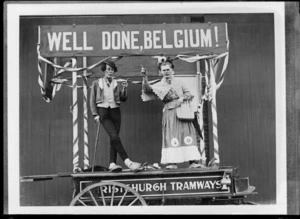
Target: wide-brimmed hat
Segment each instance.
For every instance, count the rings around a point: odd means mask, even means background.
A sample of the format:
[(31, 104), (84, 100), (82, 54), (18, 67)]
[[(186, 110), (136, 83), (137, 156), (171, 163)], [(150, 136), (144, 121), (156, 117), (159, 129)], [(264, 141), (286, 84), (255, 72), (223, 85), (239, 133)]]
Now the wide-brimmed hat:
[(113, 61), (107, 60), (109, 61), (104, 61), (101, 68), (102, 71), (105, 71), (106, 67), (106, 65), (109, 65), (112, 69), (113, 67), (114, 72), (117, 72), (117, 67)]

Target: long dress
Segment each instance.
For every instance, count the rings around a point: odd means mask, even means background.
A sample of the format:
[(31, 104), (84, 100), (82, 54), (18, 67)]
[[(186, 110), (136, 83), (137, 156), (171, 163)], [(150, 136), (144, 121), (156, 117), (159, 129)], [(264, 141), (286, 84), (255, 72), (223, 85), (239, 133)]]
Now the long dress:
[(174, 78), (170, 84), (163, 78), (161, 81), (155, 84), (151, 85), (147, 83), (143, 88), (141, 97), (143, 101), (147, 101), (156, 99), (160, 99), (164, 103), (162, 120), (162, 141), (161, 162), (162, 164), (177, 163), (181, 163), (193, 160), (200, 160), (200, 154), (197, 145), (196, 131), (192, 123), (192, 122), (183, 121), (178, 119), (176, 115), (176, 108), (180, 106), (180, 102), (177, 100), (181, 97), (184, 97), (184, 99), (188, 100), (193, 98), (188, 89), (178, 79)]

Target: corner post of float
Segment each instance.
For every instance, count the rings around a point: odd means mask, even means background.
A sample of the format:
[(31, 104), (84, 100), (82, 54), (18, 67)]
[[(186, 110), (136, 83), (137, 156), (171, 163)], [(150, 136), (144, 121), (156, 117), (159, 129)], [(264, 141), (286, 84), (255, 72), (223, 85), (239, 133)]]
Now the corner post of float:
[[(197, 119), (200, 129), (201, 133), (203, 137), (204, 138), (203, 119), (203, 112), (202, 93), (202, 74), (200, 68), (200, 61), (199, 59), (196, 63), (196, 67), (197, 73), (196, 77), (197, 83), (196, 81), (196, 86), (198, 97), (197, 115)], [(205, 145), (204, 140), (199, 136), (200, 141), (199, 144), (201, 160), (205, 165), (206, 160)], [(199, 53), (195, 56), (199, 57)]]
[[(87, 70), (85, 69), (83, 72), (83, 78), (82, 76), (83, 82), (83, 107), (84, 125), (84, 162), (83, 160), (84, 165), (84, 169), (90, 168), (89, 167), (89, 150), (88, 131), (88, 108), (87, 104), (88, 98), (88, 94), (87, 77), (86, 79), (87, 74)], [(83, 68), (86, 68), (87, 66), (87, 57), (83, 57)]]
[[(198, 100), (199, 102), (197, 103), (201, 104), (202, 100), (202, 86), (201, 82), (202, 74), (200, 70), (200, 61), (199, 59), (196, 63), (197, 77), (197, 81), (196, 86), (198, 93)], [(198, 57), (199, 55), (197, 54), (196, 56)]]
[(218, 164), (220, 163), (219, 154), (218, 132), (217, 110), (216, 95), (216, 80), (213, 62), (213, 59), (210, 59), (209, 62), (210, 78), (211, 86), (212, 98), (211, 102), (212, 120), (212, 126), (213, 126), (212, 130), (213, 138), (214, 158), (210, 161), (212, 165), (214, 163)]
[[(79, 144), (78, 131), (78, 103), (77, 80), (77, 72), (73, 70), (72, 75), (72, 108), (73, 128), (73, 172), (75, 172), (79, 169), (79, 147), (78, 142)], [(72, 67), (73, 69), (76, 68), (77, 63), (75, 58), (72, 58)]]

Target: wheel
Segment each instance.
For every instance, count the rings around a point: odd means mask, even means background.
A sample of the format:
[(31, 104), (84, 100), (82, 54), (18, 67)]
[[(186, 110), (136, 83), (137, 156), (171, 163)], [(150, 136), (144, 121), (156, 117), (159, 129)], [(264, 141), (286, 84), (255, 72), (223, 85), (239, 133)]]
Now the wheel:
[(138, 194), (135, 190), (128, 186), (124, 184), (117, 182), (100, 182), (91, 185), (87, 187), (74, 197), (69, 206), (122, 206), (143, 205), (147, 205), (143, 197)]

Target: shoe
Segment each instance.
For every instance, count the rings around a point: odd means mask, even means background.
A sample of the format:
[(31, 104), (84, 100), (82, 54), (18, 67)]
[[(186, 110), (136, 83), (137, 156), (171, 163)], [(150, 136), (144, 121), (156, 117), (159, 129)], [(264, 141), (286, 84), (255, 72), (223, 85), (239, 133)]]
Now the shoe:
[(170, 164), (166, 166), (166, 169), (177, 169), (177, 164)]
[(141, 163), (133, 162), (131, 162), (127, 167), (132, 171), (136, 171), (141, 167)]
[(109, 168), (109, 171), (112, 172), (121, 172), (122, 171), (122, 167), (118, 165), (114, 164), (115, 165), (111, 165)]
[(189, 168), (203, 168), (204, 166), (202, 164), (193, 162), (189, 165)]

